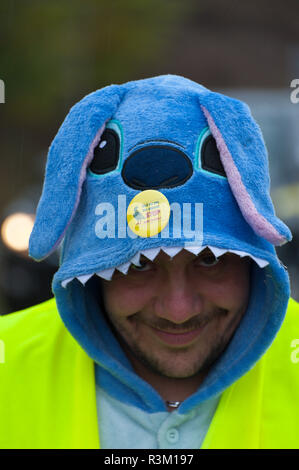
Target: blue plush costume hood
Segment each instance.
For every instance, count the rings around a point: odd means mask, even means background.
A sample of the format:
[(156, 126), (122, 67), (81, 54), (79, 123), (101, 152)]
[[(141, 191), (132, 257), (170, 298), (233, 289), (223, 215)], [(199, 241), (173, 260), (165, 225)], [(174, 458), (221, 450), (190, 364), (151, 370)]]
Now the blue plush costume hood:
[[(276, 217), (269, 193), (269, 177), (267, 153), (259, 127), (254, 121), (247, 105), (239, 101), (211, 91), (192, 81), (179, 76), (167, 75), (105, 87), (85, 97), (70, 110), (50, 148), (43, 191), (30, 241), (30, 255), (37, 260), (45, 259), (63, 240), (60, 267), (53, 280), (53, 290), (61, 317), (70, 332), (97, 364), (97, 380), (112, 396), (151, 412), (166, 410), (165, 403), (153, 388), (136, 375), (106, 322), (95, 292), (95, 274), (110, 280), (115, 269), (126, 273), (131, 262), (137, 263), (141, 252), (153, 260), (161, 248), (173, 256), (183, 247), (196, 254), (207, 245), (218, 256), (228, 251), (254, 259), (251, 275), (251, 294), (247, 312), (224, 353), (211, 369), (198, 391), (181, 405), (180, 411), (184, 412), (199, 403), (221, 392), (251, 368), (271, 344), (283, 320), (289, 297), (289, 281), (287, 273), (277, 258), (274, 245), (280, 245), (291, 239), (290, 230)], [(144, 237), (120, 235), (121, 214), (126, 214), (127, 206), (136, 194), (149, 188), (161, 191), (171, 203), (203, 203), (203, 230), (200, 244), (192, 231), (176, 237), (169, 221), (169, 237)], [(97, 229), (100, 214), (99, 205), (105, 203), (116, 209), (112, 227), (114, 236), (102, 237)], [(108, 142), (102, 139), (109, 129), (116, 161), (107, 160), (106, 166), (95, 172), (92, 165), (96, 154), (102, 150)]]

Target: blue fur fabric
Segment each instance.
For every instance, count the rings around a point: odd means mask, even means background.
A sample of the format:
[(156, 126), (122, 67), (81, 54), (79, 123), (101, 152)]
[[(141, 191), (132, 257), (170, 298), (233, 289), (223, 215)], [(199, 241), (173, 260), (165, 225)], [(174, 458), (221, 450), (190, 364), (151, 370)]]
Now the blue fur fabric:
[[(129, 201), (143, 189), (127, 182), (139, 181), (147, 188), (158, 188), (167, 198), (170, 203), (203, 203), (203, 223), (202, 244), (226, 249), (239, 250), (267, 261), (269, 265), (262, 269), (253, 263), (250, 302), (246, 314), (226, 351), (213, 367), (197, 393), (184, 402), (180, 409), (182, 413), (210, 397), (218, 394), (249, 370), (271, 344), (283, 320), (289, 296), (289, 277), (277, 258), (274, 245), (281, 245), (292, 238), (288, 227), (276, 216), (269, 193), (269, 178), (267, 152), (259, 127), (252, 118), (249, 108), (242, 102), (211, 91), (192, 81), (179, 76), (166, 75), (106, 87), (85, 97), (70, 110), (50, 148), (43, 191), (30, 241), (30, 256), (37, 260), (45, 258), (63, 241), (60, 267), (54, 278), (53, 290), (61, 317), (70, 332), (97, 364), (97, 380), (111, 395), (151, 412), (165, 410), (165, 405), (155, 390), (133, 373), (131, 366), (109, 329), (95, 295), (93, 278), (83, 287), (76, 278), (64, 288), (61, 283), (67, 279), (98, 272), (128, 262), (138, 251), (161, 246), (183, 246), (197, 242), (194, 232), (176, 235), (169, 220), (169, 237), (122, 237), (119, 232), (121, 219), (116, 215), (113, 228), (116, 237), (99, 238), (95, 228), (100, 217), (96, 210), (99, 204), (110, 203), (117, 213), (120, 194), (127, 198), (120, 212), (125, 215)], [(103, 174), (94, 174), (88, 169), (104, 129), (114, 129), (120, 140), (118, 164), (113, 170)], [(203, 167), (201, 157), (203, 142), (208, 134), (214, 137), (224, 171), (221, 175)], [(195, 227), (195, 214), (190, 220)], [(174, 185), (162, 181), (178, 181)], [(170, 173), (169, 166), (176, 170)]]

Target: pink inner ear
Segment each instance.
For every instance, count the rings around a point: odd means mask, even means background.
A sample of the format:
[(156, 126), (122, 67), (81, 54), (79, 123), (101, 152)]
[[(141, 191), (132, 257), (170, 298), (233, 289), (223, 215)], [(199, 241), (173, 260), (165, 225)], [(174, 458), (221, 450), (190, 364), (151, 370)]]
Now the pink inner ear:
[(95, 147), (96, 147), (100, 140), (101, 136), (105, 129), (107, 120), (96, 134), (91, 144), (87, 154), (83, 162), (80, 173), (79, 177), (77, 193), (75, 204), (71, 215), (69, 220), (66, 225), (65, 229), (51, 250), (47, 255), (48, 257), (58, 247), (66, 232), (75, 214), (80, 201), (82, 189), (83, 184), (86, 178), (87, 169), (92, 160)]
[(208, 124), (212, 134), (216, 141), (217, 147), (219, 151), (222, 164), (225, 170), (228, 180), (231, 189), (242, 213), (245, 219), (255, 232), (267, 240), (274, 245), (281, 245), (287, 240), (258, 212), (247, 191), (242, 181), (241, 176), (236, 166), (224, 140), (209, 111), (203, 106), (201, 106), (203, 112), (208, 122)]

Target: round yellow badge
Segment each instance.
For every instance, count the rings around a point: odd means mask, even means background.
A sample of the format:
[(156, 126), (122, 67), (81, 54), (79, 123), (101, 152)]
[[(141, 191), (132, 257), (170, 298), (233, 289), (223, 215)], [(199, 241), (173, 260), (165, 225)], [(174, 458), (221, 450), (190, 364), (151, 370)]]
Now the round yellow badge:
[(145, 190), (136, 195), (129, 204), (127, 211), (127, 221), (130, 228), (133, 232), (141, 237), (150, 237), (162, 231), (169, 221), (170, 215), (170, 206), (168, 200), (161, 192), (154, 190)]

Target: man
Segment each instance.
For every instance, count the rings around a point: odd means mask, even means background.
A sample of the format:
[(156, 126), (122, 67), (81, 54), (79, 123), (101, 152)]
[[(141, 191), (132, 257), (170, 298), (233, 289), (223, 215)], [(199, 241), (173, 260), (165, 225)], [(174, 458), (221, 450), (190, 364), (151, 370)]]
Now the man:
[(150, 449), (243, 448), (296, 448), (299, 443), (297, 434), (299, 374), (291, 357), (291, 344), (298, 331), (298, 304), (290, 298), (288, 276), (273, 247), (291, 240), (290, 230), (276, 217), (270, 197), (267, 154), (260, 131), (245, 104), (209, 90), (183, 77), (167, 75), (108, 87), (90, 94), (72, 108), (50, 147), (45, 182), (30, 243), (30, 255), (38, 261), (47, 256), (63, 241), (59, 270), (53, 280), (54, 300), (2, 319), (1, 338), (5, 342), (6, 360), (1, 366), (1, 447), (24, 448), (142, 448)]
[(198, 256), (183, 250), (172, 259), (162, 251), (152, 263), (144, 257), (141, 261), (141, 267), (132, 266), (127, 274), (116, 273), (111, 281), (103, 281), (103, 294), (105, 310), (119, 340), (138, 375), (155, 388), (167, 403), (180, 403), (198, 390), (210, 366), (224, 350), (247, 308), (249, 292), (250, 266), (248, 259), (244, 260), (233, 254), (224, 254), (217, 261), (212, 252), (206, 249)]

